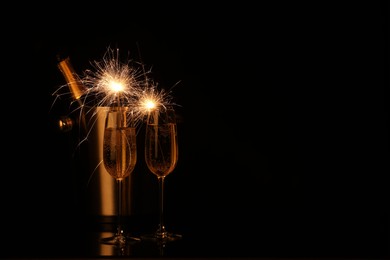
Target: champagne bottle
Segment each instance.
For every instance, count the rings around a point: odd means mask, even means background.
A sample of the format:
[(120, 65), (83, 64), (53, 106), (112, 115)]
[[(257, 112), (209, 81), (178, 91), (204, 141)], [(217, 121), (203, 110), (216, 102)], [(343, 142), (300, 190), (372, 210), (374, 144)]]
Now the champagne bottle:
[(58, 66), (63, 75), (67, 82), (70, 91), (74, 100), (77, 100), (81, 102), (80, 99), (84, 93), (86, 89), (82, 83), (76, 78), (76, 74), (69, 57), (66, 57), (66, 58), (59, 61)]
[[(73, 100), (78, 102), (78, 109), (82, 109), (83, 107), (82, 97), (86, 91), (86, 88), (78, 78), (76, 73), (72, 65), (69, 56), (63, 59), (59, 58), (58, 67), (65, 79), (69, 88), (69, 90), (72, 95)], [(64, 118), (64, 117), (59, 120), (58, 124), (61, 131), (67, 132), (71, 130), (75, 124), (74, 120), (70, 118)], [(79, 118), (79, 122), (85, 131), (87, 130), (85, 119), (85, 116), (82, 110), (81, 113)]]

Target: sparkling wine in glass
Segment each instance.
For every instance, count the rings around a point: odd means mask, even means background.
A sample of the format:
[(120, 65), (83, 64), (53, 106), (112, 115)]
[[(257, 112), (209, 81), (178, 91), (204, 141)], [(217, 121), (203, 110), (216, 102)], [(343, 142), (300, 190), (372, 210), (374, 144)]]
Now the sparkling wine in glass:
[(140, 238), (132, 236), (126, 232), (122, 220), (122, 186), (124, 179), (128, 177), (133, 171), (135, 167), (137, 159), (136, 130), (131, 112), (128, 107), (110, 107), (107, 113), (105, 122), (103, 146), (103, 164), (108, 173), (116, 180), (118, 194), (117, 217), (117, 225), (116, 232), (113, 236), (102, 239), (102, 243), (120, 246), (124, 246), (131, 241), (139, 241)]
[(146, 131), (145, 140), (145, 159), (148, 169), (158, 178), (159, 190), (159, 224), (157, 229), (154, 233), (141, 236), (144, 239), (153, 239), (160, 243), (164, 243), (178, 239), (182, 237), (180, 234), (175, 234), (167, 231), (164, 222), (164, 181), (167, 176), (172, 173), (176, 166), (178, 161), (178, 142), (177, 127), (174, 108), (170, 107), (163, 107), (161, 106), (149, 112), (147, 119), (145, 130)]

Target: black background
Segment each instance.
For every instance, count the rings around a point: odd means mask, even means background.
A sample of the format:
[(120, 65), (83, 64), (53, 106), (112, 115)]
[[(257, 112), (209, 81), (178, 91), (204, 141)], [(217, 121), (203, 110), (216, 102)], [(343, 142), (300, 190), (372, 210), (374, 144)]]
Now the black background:
[[(388, 32), (388, 5), (387, 1), (302, 4), (277, 2), (202, 4), (198, 2), (147, 2), (122, 3), (37, 5), (23, 7), (27, 12), (9, 23), (17, 25), (4, 40), (9, 45), (4, 54), (11, 57), (10, 83), (4, 83), (5, 99), (11, 104), (4, 108), (8, 122), (3, 122), (4, 143), (11, 142), (3, 151), (4, 168), (2, 186), (4, 233), (8, 243), (4, 247), (6, 256), (33, 256), (45, 255), (45, 243), (54, 244), (58, 235), (62, 245), (74, 227), (80, 209), (75, 206), (72, 152), (74, 136), (57, 132), (52, 122), (68, 110), (66, 101), (57, 102), (52, 109), (54, 91), (65, 82), (57, 66), (57, 55), (69, 55), (77, 72), (90, 68), (90, 61), (101, 59), (108, 47), (119, 48), (122, 57), (128, 56), (149, 66), (161, 87), (173, 89), (174, 102), (179, 103), (180, 161), (174, 173), (167, 178), (167, 221), (194, 239), (198, 251), (186, 252), (186, 256), (250, 256), (299, 257), (303, 256), (334, 257), (384, 257), (389, 255), (388, 183), (384, 180), (388, 172)], [(68, 255), (53, 248), (50, 255)], [(141, 161), (136, 175), (145, 173)], [(18, 128), (8, 139), (13, 124)], [(18, 251), (23, 246), (27, 251)]]

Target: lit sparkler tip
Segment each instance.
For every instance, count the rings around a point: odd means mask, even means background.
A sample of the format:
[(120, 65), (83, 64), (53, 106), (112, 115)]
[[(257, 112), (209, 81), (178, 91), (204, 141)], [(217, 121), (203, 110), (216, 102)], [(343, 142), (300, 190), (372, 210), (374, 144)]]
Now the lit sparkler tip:
[(144, 105), (146, 109), (150, 110), (154, 110), (152, 109), (156, 108), (157, 105), (156, 104), (153, 100), (148, 100)]
[(111, 90), (116, 93), (124, 91), (124, 85), (119, 82), (114, 81), (110, 81), (108, 85)]
[(148, 85), (148, 87), (145, 87), (143, 91), (140, 94), (137, 107), (140, 114), (145, 115), (146, 115), (151, 112), (157, 110), (161, 107), (164, 107), (169, 104), (170, 97), (168, 93), (163, 90), (159, 90), (158, 91), (157, 86), (152, 86)]

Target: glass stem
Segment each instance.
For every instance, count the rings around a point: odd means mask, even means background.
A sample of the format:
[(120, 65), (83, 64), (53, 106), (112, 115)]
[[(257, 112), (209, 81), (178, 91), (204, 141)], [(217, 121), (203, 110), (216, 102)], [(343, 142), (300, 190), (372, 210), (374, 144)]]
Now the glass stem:
[(164, 221), (164, 177), (158, 177), (159, 187), (159, 223), (158, 234), (156, 234), (160, 237), (165, 237), (166, 235), (166, 233)]
[(117, 202), (118, 207), (117, 212), (118, 212), (117, 227), (117, 235), (121, 235), (122, 233), (122, 182), (121, 180), (117, 180), (118, 192), (118, 204)]

